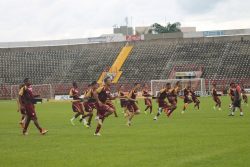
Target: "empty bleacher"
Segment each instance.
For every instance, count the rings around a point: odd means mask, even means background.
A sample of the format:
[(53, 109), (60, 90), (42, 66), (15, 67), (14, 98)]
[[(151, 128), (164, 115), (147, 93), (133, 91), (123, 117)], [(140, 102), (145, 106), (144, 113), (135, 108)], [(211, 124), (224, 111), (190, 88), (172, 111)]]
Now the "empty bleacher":
[(29, 48), (1, 49), (0, 50), (0, 79), (2, 83), (9, 84), (20, 84), (25, 77), (30, 77), (34, 84), (53, 83), (71, 83), (72, 81), (85, 82), (90, 82), (97, 79), (101, 73), (107, 66), (111, 66), (121, 49), (124, 44), (122, 43), (116, 44), (94, 44), (90, 45), (70, 46), (51, 47)]

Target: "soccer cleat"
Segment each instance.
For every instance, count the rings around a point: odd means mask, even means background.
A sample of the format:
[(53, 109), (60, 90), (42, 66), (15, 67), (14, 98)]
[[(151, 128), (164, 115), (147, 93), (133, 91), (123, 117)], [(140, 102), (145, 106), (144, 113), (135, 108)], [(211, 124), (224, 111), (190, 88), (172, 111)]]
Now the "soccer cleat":
[(221, 111), (223, 109), (219, 108), (218, 110)]
[(96, 116), (95, 119), (96, 120), (98, 121), (99, 120), (99, 116)]
[(234, 114), (230, 114), (227, 116), (234, 116)]
[(184, 114), (185, 112), (186, 111), (182, 111), (181, 114)]
[(74, 126), (75, 126), (74, 119), (72, 119), (74, 118), (70, 119), (71, 124)]
[(94, 136), (100, 136), (102, 135), (98, 132), (99, 133), (94, 133)]
[(28, 132), (23, 132), (24, 137), (25, 136), (28, 135)]
[(240, 116), (244, 116), (243, 111), (242, 113), (241, 111)]
[(49, 130), (43, 129), (40, 131), (41, 135), (45, 135), (48, 131)]
[(127, 123), (127, 126), (131, 127), (129, 126), (131, 126), (131, 122), (129, 120)]
[(157, 116), (155, 116), (153, 120), (158, 120)]

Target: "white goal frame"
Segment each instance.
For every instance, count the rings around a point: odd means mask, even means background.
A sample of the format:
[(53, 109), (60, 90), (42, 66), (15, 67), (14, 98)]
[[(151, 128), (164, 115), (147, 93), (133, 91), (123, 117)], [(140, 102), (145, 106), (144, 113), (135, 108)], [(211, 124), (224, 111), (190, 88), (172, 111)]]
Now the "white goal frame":
[[(157, 96), (157, 94), (164, 86), (165, 85), (169, 82), (173, 86), (179, 80), (182, 87), (182, 90), (184, 86), (189, 85), (192, 87), (193, 87), (192, 83), (198, 84), (197, 85), (198, 89), (196, 88), (195, 87), (196, 92), (195, 93), (200, 96), (206, 96), (208, 95), (206, 89), (205, 79), (201, 78), (196, 78), (192, 79), (174, 79), (158, 80), (151, 80), (151, 93), (153, 96)], [(191, 86), (190, 84), (191, 82)]]

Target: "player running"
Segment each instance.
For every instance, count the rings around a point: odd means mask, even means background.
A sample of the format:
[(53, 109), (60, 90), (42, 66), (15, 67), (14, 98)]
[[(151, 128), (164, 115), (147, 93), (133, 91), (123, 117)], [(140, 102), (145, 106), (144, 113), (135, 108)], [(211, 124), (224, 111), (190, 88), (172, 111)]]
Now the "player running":
[(122, 85), (120, 85), (118, 91), (118, 96), (120, 99), (120, 105), (122, 109), (123, 107), (123, 113), (125, 117), (127, 112), (127, 107), (128, 101), (127, 96), (125, 96), (124, 90), (124, 86)]
[(193, 87), (192, 90), (189, 92), (191, 92), (192, 100), (194, 103), (194, 108), (198, 107), (197, 108), (199, 111), (200, 105), (200, 100), (196, 97), (199, 97), (195, 94), (195, 90)]
[(84, 123), (84, 126), (88, 127), (88, 123), (87, 122), (85, 119), (87, 117), (91, 116), (91, 113), (87, 113), (85, 116), (84, 111), (83, 100), (84, 99), (80, 98), (80, 93), (78, 89), (78, 86), (76, 82), (74, 82), (72, 83), (73, 87), (70, 90), (69, 94), (72, 99), (73, 97), (72, 106), (72, 110), (75, 114), (76, 113), (70, 120), (70, 121), (73, 126), (75, 125), (74, 120), (80, 116), (82, 117), (79, 119), (82, 119)]
[(171, 105), (170, 106), (170, 110), (168, 110), (167, 115), (169, 118), (170, 116), (173, 112), (173, 111), (177, 109), (177, 100), (180, 90), (181, 90), (180, 81), (177, 81), (174, 87), (174, 89), (173, 87), (170, 91), (169, 89), (170, 95), (167, 96), (168, 100)]
[(85, 90), (84, 96), (84, 100), (85, 102), (83, 103), (85, 110), (88, 114), (87, 113), (85, 116), (86, 118), (86, 115), (88, 115), (89, 118), (87, 122), (84, 121), (84, 117), (83, 117), (79, 120), (82, 121), (83, 119), (85, 127), (90, 127), (91, 125), (92, 118), (93, 116), (93, 112), (96, 107), (95, 106), (96, 101), (94, 97), (93, 92), (98, 88), (99, 84), (95, 81), (94, 81), (88, 86), (88, 90), (86, 92)]
[(186, 86), (188, 87), (184, 88), (183, 93), (184, 91), (184, 104), (182, 112), (182, 114), (184, 114), (189, 104), (193, 102), (192, 100), (191, 87), (190, 86)]
[[(20, 112), (21, 116), (21, 119), (19, 123), (22, 129), (23, 127), (24, 129), (25, 122), (27, 117), (26, 116), (26, 112), (24, 107), (21, 107), (22, 102), (19, 100), (21, 100), (18, 96), (17, 101), (17, 105), (18, 107), (17, 112)], [(22, 84), (20, 85), (19, 86), (19, 91), (26, 85)]]
[(242, 90), (241, 88), (242, 94), (242, 98), (244, 103), (248, 106), (248, 98), (246, 94), (247, 93), (246, 90), (245, 91), (243, 84), (242, 86)]
[(221, 97), (221, 95), (217, 93), (216, 84), (216, 83), (211, 84), (213, 85), (212, 92), (212, 96), (215, 103), (214, 109), (215, 111), (217, 106), (218, 108), (218, 110), (221, 111), (221, 101), (219, 97), (220, 95)]
[(131, 126), (131, 122), (133, 117), (136, 115), (140, 114), (140, 111), (136, 103), (138, 103), (138, 101), (136, 99), (139, 88), (140, 90), (140, 85), (139, 83), (135, 83), (134, 86), (134, 87), (130, 92), (128, 96), (128, 101), (127, 105), (128, 113), (127, 117), (128, 119), (127, 125), (130, 126)]
[(230, 87), (228, 91), (228, 94), (230, 98), (231, 102), (229, 106), (230, 110), (231, 109), (233, 108), (234, 96), (234, 83), (230, 83)]
[(240, 109), (240, 116), (243, 116), (243, 111), (241, 105), (241, 89), (240, 85), (236, 85), (235, 83), (231, 83), (234, 91), (234, 98), (232, 112), (229, 116), (234, 116), (234, 111), (235, 113), (237, 107), (238, 108)]
[(170, 105), (164, 100), (168, 97), (170, 97), (171, 93), (170, 92), (171, 88), (171, 84), (169, 83), (167, 83), (164, 88), (160, 90), (160, 91), (157, 95), (158, 110), (157, 114), (154, 118), (154, 120), (158, 120), (158, 118), (161, 114), (163, 110), (166, 114), (167, 114), (170, 109)]
[[(115, 113), (115, 109), (113, 105), (110, 102), (110, 100), (114, 100), (116, 97), (111, 96), (110, 89), (111, 83), (111, 78), (108, 77), (104, 79), (104, 85), (100, 87), (94, 91), (93, 90), (93, 95), (96, 100), (96, 106), (98, 117), (98, 124), (96, 128), (96, 130), (94, 134), (96, 136), (101, 136), (100, 131), (101, 128), (105, 119), (106, 118), (112, 114)], [(115, 116), (117, 116), (116, 114)]]
[(28, 134), (27, 130), (31, 120), (33, 121), (36, 127), (42, 135), (46, 134), (48, 131), (48, 130), (41, 128), (38, 122), (35, 110), (35, 106), (34, 105), (35, 101), (35, 97), (37, 97), (40, 95), (33, 95), (33, 93), (30, 79), (29, 78), (25, 78), (24, 80), (24, 84), (22, 88), (20, 89), (19, 93), (19, 97), (20, 107), (21, 109), (26, 111), (26, 119), (25, 124), (23, 130), (23, 135), (28, 135)]
[(142, 96), (144, 96), (144, 100), (146, 107), (144, 111), (146, 115), (147, 114), (147, 110), (150, 109), (150, 114), (152, 114), (152, 100), (150, 99), (151, 95), (149, 93), (148, 85), (146, 84), (144, 84), (142, 92)]

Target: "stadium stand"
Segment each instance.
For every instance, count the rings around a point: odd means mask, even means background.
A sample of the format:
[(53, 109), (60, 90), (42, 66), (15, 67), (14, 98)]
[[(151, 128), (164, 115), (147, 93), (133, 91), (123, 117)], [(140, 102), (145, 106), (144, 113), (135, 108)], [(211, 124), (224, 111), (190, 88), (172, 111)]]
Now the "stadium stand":
[[(225, 85), (232, 80), (243, 81), (249, 81), (250, 77), (250, 36), (237, 36), (233, 37), (202, 38), (186, 39), (161, 39), (155, 40), (130, 42), (133, 48), (129, 55), (124, 62), (121, 68), (122, 74), (118, 83), (149, 82), (152, 80), (171, 78), (174, 71), (194, 71), (194, 69), (201, 71), (200, 77), (211, 80), (226, 80)], [(29, 77), (33, 79), (33, 84), (53, 84), (55, 89), (55, 94), (63, 94), (67, 90), (60, 85), (72, 83), (72, 81), (76, 81), (82, 84), (90, 82), (94, 80), (98, 80), (102, 74), (105, 68), (112, 66), (122, 49), (127, 44), (123, 42), (113, 43), (76, 45), (60, 46), (38, 47), (16, 48), (4, 48), (0, 49), (0, 89), (1, 97), (7, 97), (10, 92), (10, 85), (20, 84), (25, 77)]]

